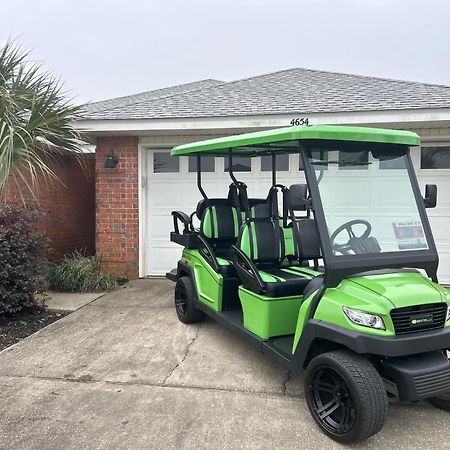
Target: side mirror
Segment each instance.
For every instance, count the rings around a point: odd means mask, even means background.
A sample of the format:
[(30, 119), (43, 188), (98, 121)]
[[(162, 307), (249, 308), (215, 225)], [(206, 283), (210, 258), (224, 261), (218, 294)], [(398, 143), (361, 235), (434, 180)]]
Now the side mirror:
[(425, 187), (425, 195), (424, 199), (425, 207), (428, 208), (435, 208), (437, 204), (437, 186), (433, 184), (427, 184)]

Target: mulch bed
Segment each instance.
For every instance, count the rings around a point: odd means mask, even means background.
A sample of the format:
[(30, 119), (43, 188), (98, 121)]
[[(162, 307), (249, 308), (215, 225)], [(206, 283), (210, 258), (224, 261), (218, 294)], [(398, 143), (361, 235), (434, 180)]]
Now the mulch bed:
[(69, 313), (52, 311), (43, 308), (31, 308), (11, 316), (0, 316), (0, 351), (14, 344), (24, 338), (32, 334), (67, 315)]

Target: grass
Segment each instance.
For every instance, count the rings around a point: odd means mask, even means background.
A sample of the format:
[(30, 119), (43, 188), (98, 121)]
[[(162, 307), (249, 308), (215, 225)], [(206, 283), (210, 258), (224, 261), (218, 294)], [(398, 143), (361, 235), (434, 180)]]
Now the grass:
[(118, 280), (113, 274), (101, 272), (101, 263), (95, 256), (84, 256), (77, 252), (71, 255), (67, 255), (60, 261), (56, 263), (49, 263), (47, 267), (46, 274), (49, 289), (59, 291), (87, 293), (85, 292), (104, 292), (112, 290), (118, 286)]

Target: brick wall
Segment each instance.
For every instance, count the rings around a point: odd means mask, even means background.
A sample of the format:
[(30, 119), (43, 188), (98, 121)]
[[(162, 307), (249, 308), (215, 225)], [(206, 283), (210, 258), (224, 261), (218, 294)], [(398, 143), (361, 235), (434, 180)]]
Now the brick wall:
[[(119, 276), (123, 276), (131, 279), (139, 277), (139, 216), (138, 193), (138, 137), (123, 137), (97, 137), (96, 158), (96, 249), (97, 255), (102, 261), (104, 270), (110, 271)], [(113, 169), (105, 169), (104, 165), (107, 157), (112, 151), (119, 160), (118, 166)]]
[[(78, 250), (90, 255), (95, 254), (95, 154), (83, 155), (84, 167), (73, 157), (69, 155), (59, 155), (55, 163), (49, 162), (49, 164), (62, 183), (55, 180), (39, 181), (35, 190), (36, 199), (30, 194), (26, 194), (26, 204), (38, 206), (44, 215), (40, 225), (50, 239), (50, 259), (57, 260), (67, 253), (71, 253)], [(22, 201), (14, 185), (10, 182), (7, 192), (6, 203), (22, 205)]]

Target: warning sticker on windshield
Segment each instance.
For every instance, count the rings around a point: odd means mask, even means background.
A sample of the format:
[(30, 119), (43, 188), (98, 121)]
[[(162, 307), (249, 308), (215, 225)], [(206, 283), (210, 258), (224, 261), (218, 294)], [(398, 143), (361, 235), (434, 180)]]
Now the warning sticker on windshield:
[(421, 221), (404, 221), (402, 222), (397, 222), (393, 223), (394, 232), (398, 243), (399, 250), (427, 249), (428, 247), (423, 228)]

